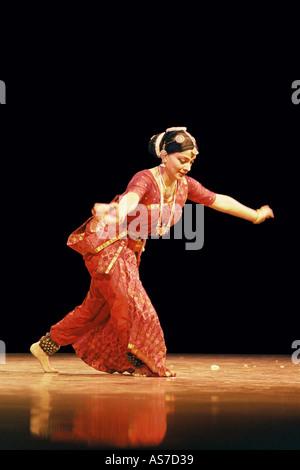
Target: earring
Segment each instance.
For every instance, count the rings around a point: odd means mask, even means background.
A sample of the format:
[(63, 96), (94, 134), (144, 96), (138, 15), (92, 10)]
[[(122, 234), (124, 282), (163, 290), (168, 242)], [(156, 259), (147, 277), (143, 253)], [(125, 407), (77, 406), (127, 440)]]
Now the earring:
[(166, 165), (167, 156), (167, 152), (164, 150), (162, 150), (160, 154), (160, 158), (162, 159), (162, 162), (160, 166), (164, 168)]

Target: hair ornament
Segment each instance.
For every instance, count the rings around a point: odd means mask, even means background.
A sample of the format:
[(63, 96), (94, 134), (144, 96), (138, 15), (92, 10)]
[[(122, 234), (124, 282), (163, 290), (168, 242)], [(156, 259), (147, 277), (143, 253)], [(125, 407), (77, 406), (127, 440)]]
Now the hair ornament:
[(187, 131), (187, 127), (173, 127), (169, 128), (165, 131), (168, 132), (182, 131), (186, 132)]
[(160, 157), (161, 152), (160, 149), (160, 145), (165, 134), (165, 132), (161, 133), (158, 137), (155, 142), (155, 151), (157, 156)]
[(184, 135), (182, 134), (178, 134), (177, 136), (176, 134), (175, 141), (180, 144), (184, 142), (186, 140)]

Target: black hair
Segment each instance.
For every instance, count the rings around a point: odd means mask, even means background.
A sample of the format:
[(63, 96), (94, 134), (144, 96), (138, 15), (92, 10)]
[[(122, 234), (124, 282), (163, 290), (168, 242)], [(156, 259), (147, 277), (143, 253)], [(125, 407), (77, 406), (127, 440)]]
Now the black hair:
[(186, 150), (191, 150), (196, 149), (198, 153), (197, 145), (194, 138), (190, 134), (186, 132), (186, 130), (181, 129), (179, 130), (168, 130), (164, 133), (154, 135), (150, 140), (148, 146), (148, 151), (152, 154), (159, 157), (159, 153), (163, 150), (165, 150), (167, 154), (170, 154), (178, 152), (182, 152)]

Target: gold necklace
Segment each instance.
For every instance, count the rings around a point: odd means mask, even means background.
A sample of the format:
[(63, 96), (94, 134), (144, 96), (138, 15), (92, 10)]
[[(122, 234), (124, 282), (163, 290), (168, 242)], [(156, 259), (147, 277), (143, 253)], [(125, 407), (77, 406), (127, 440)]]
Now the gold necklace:
[(163, 178), (161, 172), (160, 168), (158, 168), (158, 177), (161, 182), (162, 182), (164, 190), (164, 193), (165, 199), (169, 199), (172, 197), (174, 190), (175, 186), (177, 185), (177, 181), (175, 181), (175, 182), (170, 189), (167, 188)]

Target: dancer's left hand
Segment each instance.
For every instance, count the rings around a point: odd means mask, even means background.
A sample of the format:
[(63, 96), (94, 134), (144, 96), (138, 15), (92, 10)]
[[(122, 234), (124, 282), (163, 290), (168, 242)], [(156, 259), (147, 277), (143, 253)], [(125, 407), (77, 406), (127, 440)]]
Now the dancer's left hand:
[(266, 220), (266, 219), (270, 218), (274, 218), (274, 214), (272, 209), (268, 206), (270, 205), (264, 205), (259, 209), (261, 212), (261, 216), (258, 222), (256, 223), (260, 224)]

